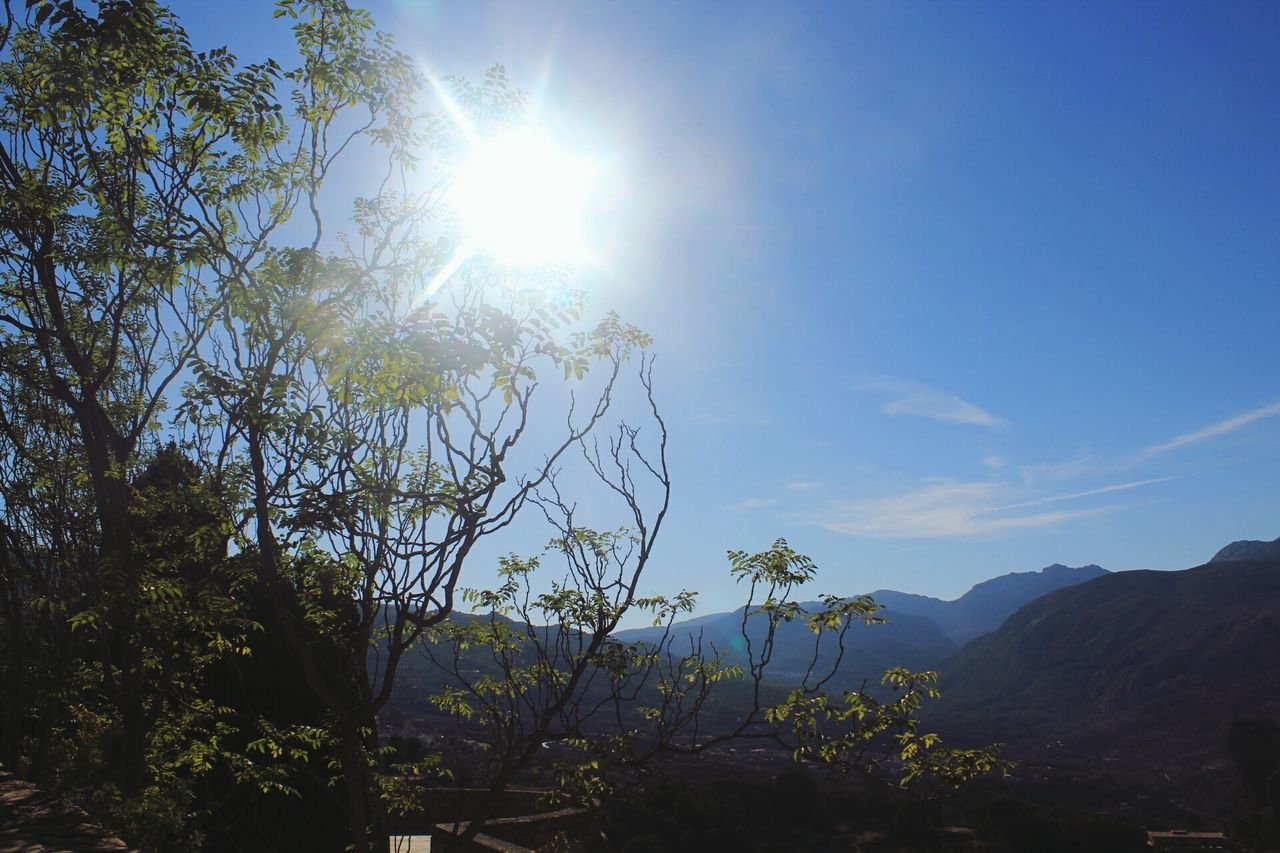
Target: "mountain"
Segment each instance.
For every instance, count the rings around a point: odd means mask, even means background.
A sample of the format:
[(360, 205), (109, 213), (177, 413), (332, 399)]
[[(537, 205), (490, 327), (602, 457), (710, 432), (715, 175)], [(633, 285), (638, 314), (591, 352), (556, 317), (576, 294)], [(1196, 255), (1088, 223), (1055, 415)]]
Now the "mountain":
[[(992, 630), (1020, 606), (1048, 592), (1108, 574), (1096, 565), (1072, 568), (1056, 564), (1036, 572), (1013, 573), (979, 583), (958, 599), (951, 601), (890, 590), (879, 590), (871, 596), (886, 608), (879, 615), (889, 620), (887, 625), (856, 626), (848, 633), (841, 674), (832, 687), (855, 687), (865, 676), (874, 679), (889, 666), (903, 666), (915, 670), (932, 669), (968, 640)], [(700, 636), (706, 647), (713, 645), (733, 663), (744, 663), (742, 632), (742, 607), (736, 611), (700, 616), (672, 626), (677, 648), (687, 647), (688, 640)], [(813, 652), (813, 635), (799, 622), (782, 626), (777, 634), (775, 655), (767, 671), (772, 679), (790, 679), (804, 675)], [(618, 632), (618, 640), (657, 642), (663, 629), (646, 628)], [(752, 633), (758, 639), (764, 619), (754, 618)], [(802, 605), (811, 613), (821, 605), (812, 601)], [(831, 663), (825, 655), (820, 663)]]
[(925, 617), (933, 621), (947, 637), (959, 645), (998, 628), (1007, 617), (1022, 606), (1045, 594), (1108, 574), (1107, 570), (1093, 564), (1074, 568), (1055, 563), (1036, 572), (1011, 573), (977, 584), (958, 599), (948, 601), (890, 590), (879, 590), (871, 594), (874, 599), (894, 611)]
[(1280, 560), (1280, 539), (1270, 541), (1248, 540), (1235, 541), (1225, 546), (1215, 554), (1209, 563), (1244, 560)]
[(1183, 798), (1206, 801), (1235, 797), (1226, 734), (1236, 719), (1280, 715), (1280, 560), (1217, 560), (1182, 572), (1134, 571), (1103, 575), (1085, 583), (1048, 594), (1017, 610), (997, 631), (974, 640), (941, 666), (942, 698), (935, 721), (944, 733), (975, 741), (999, 740), (1010, 744), (1014, 756), (1054, 757), (1118, 772), (1130, 770), (1154, 784), (1172, 786)]
[[(953, 602), (889, 590), (873, 592), (873, 598), (886, 607), (879, 614), (888, 624), (853, 625), (847, 634), (838, 676), (826, 686), (834, 690), (857, 688), (865, 678), (874, 684), (888, 667), (903, 666), (916, 671), (934, 669), (970, 639), (992, 630), (1020, 606), (1046, 593), (1109, 573), (1095, 565), (1072, 568), (1056, 564), (1035, 572), (1012, 573), (979, 583)], [(704, 654), (720, 653), (730, 664), (746, 664), (748, 655), (742, 633), (743, 607), (733, 611), (698, 616), (672, 626), (673, 650), (678, 653), (689, 650), (691, 642), (701, 641)], [(779, 626), (773, 657), (766, 672), (770, 681), (795, 682), (804, 677), (813, 659), (815, 637), (800, 620)], [(437, 689), (442, 676), (419, 651), (404, 658), (400, 679), (404, 693), (427, 694)], [(615, 638), (623, 642), (658, 642), (664, 629), (648, 627), (617, 632)], [(465, 668), (496, 675), (495, 663), (478, 649), (465, 654)], [(825, 676), (836, 659), (837, 648), (828, 634), (813, 673)], [(761, 615), (750, 618), (748, 633), (757, 655), (766, 620)], [(822, 606), (816, 601), (801, 605), (810, 613)], [(457, 613), (455, 619), (481, 618)]]
[[(929, 669), (959, 648), (930, 620), (921, 616), (885, 610), (877, 614), (888, 620), (887, 624), (853, 625), (846, 634), (844, 655), (841, 660), (840, 675), (833, 687), (856, 687), (864, 677), (876, 682), (885, 669), (894, 666), (905, 666), (912, 669)], [(701, 616), (672, 626), (673, 648), (678, 651), (689, 648), (689, 642), (700, 639), (707, 654), (713, 647), (731, 663), (746, 664), (746, 646), (742, 632), (743, 607), (735, 611)], [(780, 625), (776, 633), (774, 654), (766, 672), (768, 678), (776, 680), (796, 680), (804, 676), (813, 656), (815, 636), (800, 620)], [(656, 642), (661, 636), (662, 628), (644, 628), (618, 632), (614, 637), (623, 642)], [(835, 660), (836, 644), (828, 634), (814, 673), (826, 674)], [(766, 623), (764, 616), (756, 615), (749, 620), (748, 631), (753, 653), (758, 654)], [(820, 602), (807, 602), (802, 605), (808, 613), (821, 608)]]

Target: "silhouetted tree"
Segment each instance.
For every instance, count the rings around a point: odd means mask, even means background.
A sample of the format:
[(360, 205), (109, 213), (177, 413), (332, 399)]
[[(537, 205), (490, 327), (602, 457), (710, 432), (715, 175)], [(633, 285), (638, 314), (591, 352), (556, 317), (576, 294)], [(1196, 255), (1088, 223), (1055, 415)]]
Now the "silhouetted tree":
[[(280, 0), (276, 10), (295, 34), (296, 62), (241, 64), (225, 49), (197, 52), (174, 15), (153, 0), (31, 0), (20, 13), (6, 0), (0, 39), (0, 603), (3, 681), (0, 760), (89, 804), (146, 847), (193, 848), (212, 837), (240, 846), (375, 849), (398, 788), (380, 769), (375, 715), (391, 700), (403, 656), (426, 638), (485, 643), (503, 671), (500, 680), (463, 687), (521, 725), (504, 741), (494, 791), (507, 784), (543, 735), (576, 739), (609, 761), (637, 762), (660, 747), (706, 748), (694, 725), (711, 686), (729, 673), (709, 653), (623, 647), (609, 637), (631, 607), (671, 622), (693, 599), (642, 597), (639, 585), (668, 506), (667, 434), (654, 399), (648, 336), (611, 314), (584, 324), (585, 299), (550, 274), (533, 289), (483, 261), (457, 265), (458, 238), (439, 205), (443, 178), (414, 172), (424, 152), (448, 166), (466, 144), (452, 123), (415, 111), (422, 76), (366, 13), (340, 0)], [(895, 671), (901, 701), (878, 705), (859, 692), (834, 700), (809, 680), (782, 705), (757, 704), (735, 737), (786, 722), (799, 754), (866, 767), (866, 734), (896, 733), (909, 768), (969, 773), (940, 751), (913, 719), (929, 677)], [(480, 543), (534, 513), (550, 524), (565, 580), (534, 579), (535, 559), (503, 563), (504, 587), (473, 599), (486, 607), (513, 607), (523, 621), (507, 634), (478, 622), (469, 636), (449, 621)], [(765, 554), (731, 558), (769, 629), (746, 674), (758, 694), (777, 624), (806, 617), (820, 639), (872, 614), (870, 602), (831, 600), (820, 614), (802, 614), (785, 596), (813, 567), (781, 543)], [(454, 101), (482, 132), (521, 120), (523, 98), (496, 68), (478, 85), (455, 84)], [(627, 722), (608, 740), (584, 726), (597, 710), (630, 697), (654, 677), (646, 740)], [(580, 472), (593, 504), (601, 494), (619, 498), (624, 530), (602, 534), (578, 521), (575, 499), (560, 489)], [(382, 170), (367, 194), (340, 198), (342, 162)], [(286, 797), (311, 814), (306, 837), (280, 838), (272, 821), (291, 813)], [(638, 420), (618, 418), (617, 398), (635, 381), (645, 402)], [(533, 644), (532, 657), (516, 663), (514, 633)]]
[[(4, 761), (38, 778), (78, 791), (138, 833), (176, 832), (189, 802), (172, 773), (291, 793), (308, 775), (344, 817), (357, 850), (373, 845), (384, 805), (376, 768), (375, 714), (389, 699), (403, 652), (453, 608), (458, 581), (477, 542), (511, 524), (566, 453), (606, 419), (625, 360), (648, 339), (612, 316), (574, 336), (559, 332), (582, 314), (582, 296), (563, 289), (517, 290), (476, 263), (457, 273), (443, 297), (427, 298), (428, 286), (453, 255), (453, 237), (438, 227), (438, 187), (413, 177), (410, 167), (429, 144), (447, 158), (458, 143), (443, 124), (413, 112), (421, 76), (365, 13), (339, 0), (284, 0), (276, 12), (292, 24), (299, 62), (241, 65), (224, 49), (198, 53), (173, 15), (151, 0), (108, 0), (93, 6), (35, 1), (17, 15), (6, 1), (0, 69), (0, 359), (2, 366), (0, 477), (4, 484)], [(326, 229), (327, 194), (342, 156), (384, 157), (387, 179), (369, 196), (352, 198), (348, 234)], [(256, 662), (216, 665), (222, 686), (211, 685), (199, 660), (176, 672), (171, 654), (198, 636), (211, 656), (269, 659), (269, 669), (296, 673), (315, 704), (271, 701)], [(525, 450), (548, 377), (585, 387), (595, 402), (570, 408), (560, 437)], [(496, 71), (481, 86), (460, 89), (459, 102), (489, 124), (515, 119), (522, 100)]]

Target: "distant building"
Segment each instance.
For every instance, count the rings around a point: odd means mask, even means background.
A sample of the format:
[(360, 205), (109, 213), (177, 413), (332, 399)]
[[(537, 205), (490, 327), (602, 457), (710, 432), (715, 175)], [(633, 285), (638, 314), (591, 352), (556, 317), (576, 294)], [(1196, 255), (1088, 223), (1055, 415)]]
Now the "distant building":
[(1174, 851), (1237, 851), (1236, 845), (1221, 832), (1195, 832), (1183, 830), (1171, 830), (1167, 831), (1148, 831), (1148, 846), (1155, 850)]

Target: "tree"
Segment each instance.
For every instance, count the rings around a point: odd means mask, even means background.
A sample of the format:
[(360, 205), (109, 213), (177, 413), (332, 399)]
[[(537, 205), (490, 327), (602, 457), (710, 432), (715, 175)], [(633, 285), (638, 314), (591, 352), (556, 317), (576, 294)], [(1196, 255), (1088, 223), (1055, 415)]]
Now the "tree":
[[(935, 673), (893, 668), (883, 674), (881, 689), (835, 685), (851, 629), (884, 622), (870, 597), (825, 596), (813, 612), (791, 598), (798, 587), (816, 578), (816, 566), (781, 539), (760, 553), (730, 552), (730, 573), (748, 589), (740, 633), (746, 664), (733, 664), (699, 632), (684, 638), (672, 631), (677, 618), (694, 610), (694, 593), (639, 598), (633, 594), (653, 540), (635, 496), (637, 485), (619, 451), (627, 446), (645, 472), (666, 488), (665, 431), (661, 431), (653, 465), (636, 445), (636, 432), (626, 430), (608, 446), (609, 467), (596, 449), (587, 455), (593, 471), (614, 485), (637, 527), (603, 534), (575, 523), (575, 510), (553, 489), (538, 500), (558, 533), (543, 554), (565, 562), (564, 579), (540, 594), (533, 587), (542, 559), (510, 556), (503, 562), (503, 583), (495, 589), (470, 591), (467, 598), (484, 616), (454, 617), (438, 625), (422, 649), (441, 676), (442, 690), (433, 699), (440, 707), (481, 726), (492, 757), (488, 790), (456, 837), (464, 844), (477, 834), (504, 789), (549, 741), (559, 745), (558, 793), (585, 805), (609, 789), (622, 770), (642, 768), (662, 754), (696, 755), (720, 745), (743, 741), (772, 744), (788, 750), (797, 760), (904, 786), (919, 782), (959, 787), (978, 775), (1007, 769), (996, 748), (958, 749), (944, 747), (938, 734), (922, 730), (918, 712), (926, 700), (938, 697)], [(813, 636), (808, 668), (797, 684), (768, 677), (780, 628), (801, 621)], [(633, 609), (649, 612), (663, 631), (656, 639), (625, 644), (612, 637), (622, 616)], [(715, 699), (730, 706), (710, 721), (707, 711)], [(725, 688), (736, 681), (740, 690), (726, 698)], [(892, 774), (882, 772), (887, 760), (895, 766)]]
[[(464, 565), (479, 540), (509, 526), (566, 453), (606, 419), (625, 360), (648, 338), (612, 317), (569, 337), (558, 330), (582, 315), (582, 297), (567, 290), (516, 291), (477, 263), (458, 273), (443, 299), (423, 300), (423, 291), (450, 258), (454, 236), (439, 227), (435, 190), (414, 191), (413, 162), (429, 143), (448, 157), (448, 128), (413, 112), (419, 75), (366, 14), (338, 0), (281, 2), (276, 14), (292, 23), (300, 59), (291, 69), (270, 61), (241, 67), (226, 50), (196, 53), (174, 16), (150, 0), (113, 0), (86, 11), (71, 2), (31, 2), (23, 16), (6, 4), (0, 158), (4, 419), (6, 667), (5, 760), (35, 775), (67, 782), (52, 770), (83, 763), (28, 748), (37, 703), (65, 701), (68, 682), (92, 702), (38, 725), (35, 742), (101, 745), (79, 789), (97, 788), (127, 804), (162, 794), (157, 738), (177, 739), (188, 777), (227, 774), (237, 783), (289, 791), (310, 775), (310, 793), (337, 792), (357, 849), (370, 849), (380, 820), (374, 716), (392, 694), (399, 659), (419, 636), (451, 611)], [(178, 617), (184, 637), (209, 614), (159, 605), (188, 595), (156, 583), (164, 561), (148, 540), (155, 507), (146, 480), (172, 440), (194, 468), (179, 479), (214, 502), (228, 552), (208, 554), (225, 580), (213, 647), (221, 657), (265, 655), (264, 645), (283, 643), (317, 711), (275, 719), (261, 694), (225, 706), (196, 666), (190, 694), (174, 697), (175, 673), (156, 656), (173, 645), (162, 617)], [(570, 408), (561, 439), (524, 451), (547, 373), (581, 385), (594, 364), (606, 367), (590, 405)], [(327, 195), (342, 156), (381, 152), (388, 169), (373, 195), (351, 199), (351, 234), (326, 231)], [(522, 102), (497, 71), (458, 95), (480, 120), (493, 123), (516, 117)], [(160, 724), (195, 709), (239, 734), (188, 726), (184, 737)], [(200, 744), (238, 741), (240, 750), (194, 758)], [(270, 773), (272, 760), (293, 756), (298, 767), (284, 778)], [(327, 758), (340, 769), (331, 786)]]
[[(173, 703), (171, 674), (152, 655), (165, 640), (136, 631), (160, 596), (138, 528), (151, 513), (139, 504), (139, 479), (162, 446), (157, 424), (218, 315), (218, 263), (226, 265), (225, 236), (249, 189), (220, 178), (251, 175), (265, 145), (281, 136), (282, 123), (269, 102), (274, 72), (268, 65), (238, 70), (226, 53), (196, 54), (170, 14), (152, 3), (107, 2), (90, 14), (69, 3), (30, 3), (23, 18), (6, 2), (2, 40), (0, 140), (0, 357), (4, 364), (3, 435), (6, 619), (10, 650), (3, 760), (34, 775), (85, 790), (118, 791), (135, 803), (160, 790), (148, 758), (165, 728), (155, 723)], [(91, 744), (94, 765), (109, 771), (72, 781), (52, 769), (85, 768), (87, 762), (68, 759), (63, 750), (85, 757)]]
[[(340, 0), (281, 0), (275, 12), (295, 33), (297, 64), (241, 64), (224, 49), (196, 52), (176, 18), (153, 0), (106, 0), (84, 9), (70, 0), (32, 0), (17, 14), (7, 0), (0, 36), (0, 476), (0, 609), (4, 683), (0, 760), (89, 804), (145, 847), (195, 847), (207, 838), (266, 848), (273, 817), (305, 811), (316, 837), (294, 843), (374, 849), (392, 792), (378, 773), (377, 713), (391, 700), (403, 656), (426, 639), (483, 640), (500, 661), (517, 648), (500, 633), (464, 635), (450, 619), (479, 546), (530, 514), (551, 524), (566, 582), (534, 582), (535, 560), (504, 563), (505, 586), (474, 601), (495, 607), (528, 590), (515, 632), (531, 637), (535, 610), (551, 625), (532, 664), (482, 688), (512, 701), (521, 678), (545, 688), (495, 785), (507, 784), (542, 731), (579, 736), (591, 685), (608, 684), (603, 697), (618, 701), (652, 672), (660, 682), (647, 749), (674, 745), (724, 671), (706, 656), (623, 648), (609, 638), (625, 611), (644, 607), (670, 622), (692, 599), (643, 597), (639, 584), (669, 504), (665, 427), (654, 402), (649, 337), (610, 314), (585, 323), (586, 300), (550, 274), (534, 289), (477, 258), (434, 292), (459, 243), (439, 202), (441, 184), (414, 170), (426, 152), (447, 168), (464, 144), (451, 123), (416, 111), (420, 74), (367, 14)], [(497, 68), (479, 85), (455, 84), (455, 98), (483, 132), (519, 120), (524, 102)], [(600, 534), (581, 522), (565, 485), (575, 469), (621, 502), (625, 530)], [(343, 162), (381, 168), (370, 194), (339, 199)], [(641, 760), (633, 732), (594, 745), (615, 760)], [(617, 417), (618, 399), (633, 381), (647, 402), (636, 422)], [(776, 715), (810, 719), (834, 712), (805, 694)], [(770, 625), (798, 614), (770, 596), (763, 607)], [(867, 605), (831, 602), (837, 617), (864, 616)], [(768, 564), (762, 583), (797, 583)]]

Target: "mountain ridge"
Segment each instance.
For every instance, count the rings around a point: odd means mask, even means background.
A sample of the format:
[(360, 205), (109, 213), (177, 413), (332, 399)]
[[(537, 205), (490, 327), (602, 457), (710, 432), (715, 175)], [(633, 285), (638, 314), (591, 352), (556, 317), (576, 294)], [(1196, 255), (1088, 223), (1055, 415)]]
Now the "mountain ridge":
[(1271, 541), (1261, 540), (1238, 540), (1230, 543), (1222, 548), (1210, 559), (1209, 563), (1244, 560), (1280, 560), (1280, 538)]
[[(846, 636), (846, 647), (837, 682), (845, 688), (855, 687), (866, 676), (876, 680), (887, 667), (902, 666), (915, 670), (934, 669), (971, 639), (996, 629), (1015, 609), (1047, 592), (1110, 573), (1094, 564), (1073, 568), (1056, 563), (1036, 571), (1008, 573), (976, 584), (960, 597), (950, 601), (891, 590), (880, 590), (870, 594), (884, 608), (878, 615), (887, 620), (887, 625), (854, 626)], [(744, 607), (731, 611), (702, 615), (674, 624), (670, 630), (679, 648), (698, 640), (724, 654), (730, 662), (743, 663), (742, 621)], [(768, 677), (781, 680), (806, 670), (813, 656), (814, 635), (800, 621), (780, 626)], [(623, 630), (613, 636), (623, 642), (657, 642), (667, 629), (660, 627)], [(761, 633), (764, 617), (756, 617), (749, 630), (753, 635)], [(805, 611), (814, 612), (822, 606), (819, 602), (802, 602)]]
[(935, 622), (946, 636), (961, 646), (975, 638), (998, 628), (1005, 619), (1023, 605), (1047, 593), (1111, 573), (1096, 564), (1074, 567), (1055, 563), (1036, 571), (1007, 573), (975, 584), (959, 598), (947, 600), (884, 589), (871, 593), (872, 597), (887, 608), (914, 615), (925, 616)]
[(1162, 788), (1225, 813), (1230, 810), (1234, 784), (1226, 737), (1234, 720), (1280, 716), (1280, 560), (1220, 560), (1179, 571), (1138, 570), (1113, 573), (1047, 594), (1020, 608), (997, 630), (971, 642), (939, 666), (942, 699), (930, 718), (946, 736), (974, 742), (998, 740), (1008, 744), (1015, 758), (1034, 758), (1107, 767), (1109, 772), (1130, 772), (1155, 789)]

